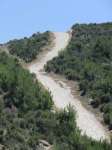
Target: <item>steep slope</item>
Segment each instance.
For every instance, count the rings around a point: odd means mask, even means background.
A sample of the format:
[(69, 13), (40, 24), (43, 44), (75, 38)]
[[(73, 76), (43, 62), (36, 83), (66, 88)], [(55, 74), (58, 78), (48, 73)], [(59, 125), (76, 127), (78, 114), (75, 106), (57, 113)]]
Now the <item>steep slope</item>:
[(71, 92), (70, 88), (67, 84), (63, 83), (64, 84), (64, 88), (51, 77), (45, 74), (45, 72), (41, 70), (43, 70), (45, 64), (54, 57), (58, 55), (58, 52), (65, 48), (69, 42), (70, 36), (68, 33), (54, 33), (55, 39), (55, 44), (53, 48), (39, 61), (33, 63), (28, 66), (28, 70), (29, 69), (31, 73), (35, 73), (38, 79), (51, 93), (53, 97), (54, 102), (57, 108), (63, 108), (69, 105), (70, 104), (73, 106), (77, 113), (77, 124), (80, 129), (81, 129), (83, 135), (84, 133), (90, 137), (91, 137), (96, 140), (105, 139), (109, 139), (109, 137), (106, 132), (104, 127), (102, 125), (91, 112), (85, 109), (82, 105), (78, 99), (74, 98)]
[[(17, 58), (5, 53), (6, 52), (1, 52), (0, 55), (0, 149), (11, 150), (30, 150), (43, 149), (43, 150), (47, 149), (60, 150), (75, 150), (73, 149), (82, 150), (111, 150), (111, 144), (105, 142), (97, 141), (91, 139), (86, 136), (81, 136), (80, 132), (76, 125), (76, 118), (74, 108), (68, 107), (65, 109), (58, 110), (54, 110), (52, 98), (49, 92), (46, 90), (44, 88), (36, 78), (35, 74), (30, 74), (29, 71), (23, 68), (20, 62)], [(47, 77), (44, 72), (42, 72), (44, 64), (45, 64), (46, 60), (51, 59), (53, 56), (58, 54), (58, 48), (60, 48), (65, 47), (68, 42), (69, 35), (65, 33), (54, 33), (56, 38), (54, 41), (56, 42), (54, 47), (55, 51), (51, 51), (47, 53), (48, 58), (44, 59), (46, 57), (40, 57), (45, 60), (43, 62), (38, 60), (40, 66), (34, 66), (33, 69), (37, 69), (37, 73), (40, 81), (44, 84), (45, 82), (45, 87), (49, 89), (50, 85), (52, 82), (54, 87), (51, 86), (53, 90), (52, 94), (55, 101), (55, 103), (58, 108), (62, 108), (68, 104), (68, 100), (63, 104), (64, 101), (63, 98), (68, 98), (71, 104), (71, 92), (68, 86), (62, 82), (58, 83), (51, 78)], [(68, 89), (63, 90), (65, 86)], [(64, 91), (66, 93), (60, 93)], [(44, 149), (42, 147), (44, 143)], [(60, 45), (59, 47), (56, 43)], [(30, 64), (31, 66), (34, 64)], [(54, 92), (57, 91), (57, 93)]]

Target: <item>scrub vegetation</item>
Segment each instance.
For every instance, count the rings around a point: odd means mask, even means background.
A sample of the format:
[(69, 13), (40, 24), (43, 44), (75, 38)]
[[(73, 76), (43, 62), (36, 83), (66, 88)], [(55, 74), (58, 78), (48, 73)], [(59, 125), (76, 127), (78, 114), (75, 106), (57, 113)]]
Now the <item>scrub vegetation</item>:
[(36, 58), (40, 51), (41, 52), (45, 46), (50, 45), (51, 39), (51, 32), (47, 31), (48, 32), (40, 33), (39, 32), (34, 34), (30, 37), (28, 38), (26, 37), (22, 39), (9, 41), (7, 44), (8, 46), (9, 52), (13, 55), (15, 55), (22, 59), (26, 62), (30, 62), (35, 59), (36, 59)]

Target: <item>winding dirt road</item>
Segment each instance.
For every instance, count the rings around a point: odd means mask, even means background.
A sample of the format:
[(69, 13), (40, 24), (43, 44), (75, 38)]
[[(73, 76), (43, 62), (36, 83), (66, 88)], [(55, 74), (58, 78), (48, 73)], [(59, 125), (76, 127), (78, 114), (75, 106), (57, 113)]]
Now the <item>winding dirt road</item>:
[(54, 57), (58, 55), (58, 52), (66, 47), (69, 41), (70, 37), (68, 33), (62, 33), (58, 32), (60, 33), (54, 33), (55, 39), (55, 44), (53, 48), (46, 54), (42, 58), (42, 59), (38, 61), (38, 59), (36, 62), (29, 65), (28, 68), (29, 69), (31, 73), (35, 73), (38, 79), (51, 93), (52, 94), (54, 103), (57, 108), (63, 108), (69, 105), (70, 104), (72, 105), (77, 113), (76, 122), (77, 120), (77, 125), (81, 131), (82, 134), (85, 134), (90, 137), (96, 140), (100, 140), (109, 139), (109, 137), (105, 129), (102, 124), (98, 121), (94, 114), (92, 113), (83, 106), (79, 100), (72, 95), (70, 87), (67, 84), (60, 81), (63, 86), (62, 86), (51, 77), (49, 76), (44, 72), (42, 70), (45, 64)]

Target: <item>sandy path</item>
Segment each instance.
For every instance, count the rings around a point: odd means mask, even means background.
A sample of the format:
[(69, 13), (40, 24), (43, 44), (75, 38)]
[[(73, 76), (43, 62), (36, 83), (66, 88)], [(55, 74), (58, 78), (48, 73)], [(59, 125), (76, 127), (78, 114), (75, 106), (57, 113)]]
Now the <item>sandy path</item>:
[(67, 46), (69, 39), (70, 38), (68, 33), (54, 33), (55, 37), (55, 45), (52, 49), (52, 50), (47, 53), (38, 63), (38, 61), (32, 64), (28, 67), (31, 73), (35, 73), (36, 74), (38, 79), (52, 94), (54, 102), (57, 108), (63, 108), (70, 104), (73, 105), (73, 106), (77, 113), (77, 119), (76, 117), (77, 125), (81, 130), (82, 132), (80, 133), (84, 134), (84, 133), (90, 137), (91, 137), (96, 140), (105, 139), (109, 139), (109, 137), (105, 130), (105, 129), (101, 123), (97, 120), (94, 114), (93, 114), (85, 108), (84, 107), (79, 100), (72, 95), (70, 88), (66, 83), (64, 83), (61, 81), (62, 86), (51, 77), (46, 75), (45, 73), (41, 71), (48, 60), (50, 60), (54, 57), (57, 56), (59, 51)]

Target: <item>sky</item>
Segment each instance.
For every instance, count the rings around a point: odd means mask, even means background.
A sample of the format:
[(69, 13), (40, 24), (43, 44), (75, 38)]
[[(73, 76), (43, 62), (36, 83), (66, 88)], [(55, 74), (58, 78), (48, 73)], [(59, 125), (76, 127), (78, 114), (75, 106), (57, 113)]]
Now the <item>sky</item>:
[(0, 43), (2, 43), (15, 38), (20, 38), (25, 36), (29, 36), (33, 33), (38, 32), (38, 31), (43, 32), (47, 30), (54, 31), (68, 31), (73, 24), (78, 23), (90, 23), (111, 22), (112, 20), (112, 0), (0, 0)]

